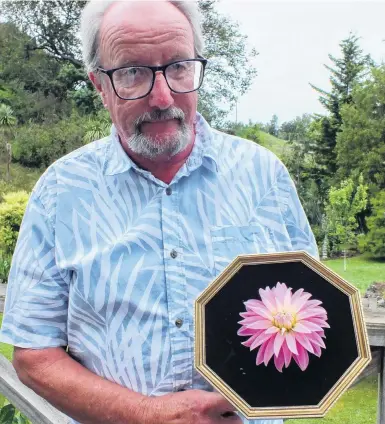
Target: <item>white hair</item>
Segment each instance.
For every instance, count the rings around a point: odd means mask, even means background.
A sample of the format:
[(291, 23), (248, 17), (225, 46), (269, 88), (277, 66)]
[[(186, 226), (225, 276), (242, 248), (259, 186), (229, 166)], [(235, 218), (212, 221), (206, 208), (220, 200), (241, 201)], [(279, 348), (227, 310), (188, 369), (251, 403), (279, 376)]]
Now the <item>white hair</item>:
[[(100, 64), (99, 50), (99, 32), (104, 15), (109, 6), (120, 0), (90, 0), (86, 5), (82, 12), (81, 20), (80, 33), (82, 45), (83, 60), (88, 72), (95, 71)], [(180, 10), (188, 20), (191, 25), (193, 33), (195, 53), (198, 56), (202, 56), (203, 48), (203, 39), (201, 27), (201, 18), (197, 1), (187, 0), (167, 0)], [(125, 1), (140, 1), (138, 0), (122, 0)]]

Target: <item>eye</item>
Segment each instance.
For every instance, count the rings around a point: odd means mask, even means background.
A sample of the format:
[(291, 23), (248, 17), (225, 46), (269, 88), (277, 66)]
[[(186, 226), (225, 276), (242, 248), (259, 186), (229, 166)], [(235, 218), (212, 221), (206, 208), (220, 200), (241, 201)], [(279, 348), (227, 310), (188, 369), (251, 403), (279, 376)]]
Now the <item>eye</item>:
[(127, 87), (133, 85), (140, 84), (146, 81), (150, 78), (151, 80), (151, 72), (147, 68), (141, 67), (126, 67), (128, 68), (123, 68), (119, 70), (114, 73), (114, 80), (115, 84), (119, 85), (123, 85)]
[(186, 70), (187, 70), (188, 66), (188, 62), (178, 62), (173, 64), (172, 63), (169, 68), (171, 72), (182, 72)]

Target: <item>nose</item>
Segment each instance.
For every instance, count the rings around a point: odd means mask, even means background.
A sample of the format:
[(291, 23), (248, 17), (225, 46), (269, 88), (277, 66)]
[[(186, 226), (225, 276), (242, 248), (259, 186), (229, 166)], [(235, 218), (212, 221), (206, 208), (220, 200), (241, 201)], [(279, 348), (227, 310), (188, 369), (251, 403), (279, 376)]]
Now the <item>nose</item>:
[(156, 74), (153, 88), (149, 95), (149, 105), (152, 107), (158, 108), (163, 110), (167, 109), (174, 104), (174, 99), (171, 91), (166, 81), (164, 74), (160, 72)]

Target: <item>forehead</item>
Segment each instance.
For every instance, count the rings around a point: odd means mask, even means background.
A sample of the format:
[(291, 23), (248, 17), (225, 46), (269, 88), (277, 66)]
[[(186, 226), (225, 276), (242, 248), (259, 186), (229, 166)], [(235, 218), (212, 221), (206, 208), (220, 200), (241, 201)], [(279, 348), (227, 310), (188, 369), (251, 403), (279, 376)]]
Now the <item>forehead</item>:
[(188, 20), (181, 11), (168, 1), (138, 1), (116, 2), (105, 13), (100, 30), (100, 48), (102, 61), (107, 62), (111, 65), (119, 66), (127, 62), (137, 61), (156, 62), (160, 63), (171, 58), (190, 57), (194, 54), (194, 44), (192, 28)]

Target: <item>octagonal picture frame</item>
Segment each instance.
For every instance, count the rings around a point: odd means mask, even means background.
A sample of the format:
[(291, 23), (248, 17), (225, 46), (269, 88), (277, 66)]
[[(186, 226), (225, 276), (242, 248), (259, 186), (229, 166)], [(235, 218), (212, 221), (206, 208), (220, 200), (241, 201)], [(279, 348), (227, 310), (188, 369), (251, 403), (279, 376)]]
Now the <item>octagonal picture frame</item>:
[[(305, 418), (324, 417), (328, 411), (370, 362), (371, 355), (359, 290), (319, 261), (303, 251), (245, 255), (237, 256), (198, 297), (195, 302), (195, 347), (194, 358), (196, 370), (241, 413), (248, 419)], [(295, 292), (299, 290), (313, 294), (326, 309), (330, 326), (325, 329), (325, 347), (319, 357), (309, 354), (310, 359), (305, 369), (300, 369), (298, 362), (285, 366), (279, 372), (272, 359), (267, 365), (263, 363), (256, 365), (256, 350), (252, 351), (245, 344), (246, 338), (239, 335), (245, 304), (250, 298), (255, 298), (268, 287), (273, 287), (275, 283), (284, 284)]]

